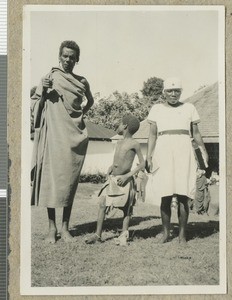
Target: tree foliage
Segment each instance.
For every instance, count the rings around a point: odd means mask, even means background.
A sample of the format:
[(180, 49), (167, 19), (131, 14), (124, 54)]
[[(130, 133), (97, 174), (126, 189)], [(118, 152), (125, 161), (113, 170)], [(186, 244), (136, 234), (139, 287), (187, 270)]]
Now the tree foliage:
[(148, 98), (139, 98), (137, 93), (130, 95), (126, 93), (120, 93), (116, 90), (113, 94), (106, 98), (100, 99), (90, 110), (87, 115), (87, 119), (93, 123), (102, 125), (107, 128), (111, 129), (116, 130), (122, 118), (125, 114), (130, 113), (134, 115), (141, 121), (145, 119), (148, 114), (151, 104)]
[(90, 110), (87, 115), (87, 119), (95, 124), (99, 124), (107, 128), (111, 129), (116, 130), (122, 118), (125, 114), (130, 113), (136, 116), (139, 121), (143, 121), (147, 116), (151, 107), (154, 103), (154, 101), (158, 102), (162, 101), (160, 97), (162, 93), (163, 85), (163, 80), (159, 78), (153, 77), (144, 82), (143, 88), (141, 91), (143, 96), (139, 97), (138, 93), (129, 94), (124, 92), (125, 93), (120, 93), (116, 91), (111, 95), (109, 97), (100, 99)]
[(149, 98), (152, 102), (154, 102), (158, 100), (162, 94), (163, 86), (163, 79), (161, 79), (156, 77), (152, 77), (147, 80), (147, 81), (143, 83), (143, 87), (141, 91), (142, 95)]

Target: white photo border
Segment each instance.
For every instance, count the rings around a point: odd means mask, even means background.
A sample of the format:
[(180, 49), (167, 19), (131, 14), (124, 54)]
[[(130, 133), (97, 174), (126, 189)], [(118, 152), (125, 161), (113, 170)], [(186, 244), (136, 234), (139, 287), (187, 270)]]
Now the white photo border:
[[(209, 5), (205, 6), (201, 5), (171, 5), (161, 6), (137, 5), (133, 6), (103, 5), (25, 5), (23, 12), (23, 68), (22, 111), (21, 174), (21, 241), (20, 256), (21, 260), (20, 265), (20, 287), (21, 295), (141, 295), (200, 294), (219, 294), (225, 294), (227, 290), (226, 257), (226, 168), (225, 122), (225, 7), (221, 5)], [(96, 287), (92, 286), (84, 287), (31, 287), (31, 217), (30, 194), (30, 161), (28, 158), (28, 150), (30, 139), (30, 110), (28, 96), (28, 92), (30, 89), (30, 38), (31, 12), (48, 11), (52, 12), (65, 11), (75, 11), (144, 11), (182, 11), (186, 10), (195, 11), (210, 11), (214, 10), (218, 12), (219, 40), (218, 46), (219, 56), (218, 66), (219, 98), (219, 130), (220, 176), (220, 281), (219, 285), (185, 286), (133, 286), (133, 288), (125, 286), (118, 286)]]

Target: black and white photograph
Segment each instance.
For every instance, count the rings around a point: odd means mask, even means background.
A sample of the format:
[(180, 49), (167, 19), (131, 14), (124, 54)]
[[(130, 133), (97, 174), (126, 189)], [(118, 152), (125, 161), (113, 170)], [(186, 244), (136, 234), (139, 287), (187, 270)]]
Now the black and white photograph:
[(225, 7), (217, 5), (116, 6), (104, 5), (26, 5), (23, 10), (22, 115), (21, 159), (21, 200), (20, 289), (22, 295), (101, 295), (226, 294), (226, 201), (225, 116)]

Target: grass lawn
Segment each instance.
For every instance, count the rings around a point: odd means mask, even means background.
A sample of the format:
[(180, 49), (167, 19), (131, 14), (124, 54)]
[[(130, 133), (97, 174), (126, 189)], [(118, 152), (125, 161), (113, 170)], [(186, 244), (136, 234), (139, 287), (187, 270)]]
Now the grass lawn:
[[(32, 286), (42, 287), (103, 286), (154, 285), (219, 285), (219, 221), (217, 216), (198, 215), (190, 213), (188, 228), (188, 242), (186, 247), (181, 247), (178, 242), (178, 227), (176, 214), (172, 215), (172, 240), (165, 244), (159, 244), (158, 242), (161, 231), (161, 222), (159, 208), (145, 203), (139, 203), (135, 208), (130, 227), (130, 242), (128, 246), (121, 247), (115, 245), (113, 238), (120, 231), (122, 223), (120, 210), (112, 219), (105, 220), (102, 237), (106, 242), (93, 245), (85, 245), (85, 239), (95, 230), (98, 208), (98, 204), (95, 195), (101, 186), (96, 184), (82, 183), (79, 187), (74, 203), (70, 222), (71, 232), (74, 238), (72, 243), (66, 243), (60, 239), (53, 245), (45, 243), (44, 237), (47, 232), (48, 223), (46, 209), (38, 207), (32, 207), (32, 234), (31, 269)], [(59, 228), (61, 224), (62, 209), (58, 209), (57, 220)]]

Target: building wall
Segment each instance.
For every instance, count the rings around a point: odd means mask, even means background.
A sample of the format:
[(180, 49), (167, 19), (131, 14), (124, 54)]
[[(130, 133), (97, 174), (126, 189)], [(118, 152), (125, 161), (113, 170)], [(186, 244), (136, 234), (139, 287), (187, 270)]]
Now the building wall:
[[(82, 173), (88, 173), (92, 174), (101, 173), (106, 173), (109, 167), (113, 163), (113, 159), (116, 143), (109, 142), (105, 141), (89, 141), (88, 150), (87, 148), (87, 153), (82, 171)], [(205, 143), (210, 158), (209, 161), (209, 167), (207, 174), (209, 177), (213, 169), (218, 171), (219, 167), (219, 143)], [(147, 144), (143, 143), (140, 144), (142, 153), (145, 160), (147, 148)], [(30, 140), (30, 153), (32, 153), (33, 142)], [(137, 156), (134, 161), (133, 168), (134, 168), (138, 162)]]
[[(116, 143), (109, 142), (103, 141), (89, 141), (89, 143), (85, 160), (82, 171), (82, 173), (88, 173), (92, 174), (101, 173), (106, 173), (109, 167), (113, 162), (114, 153), (115, 149)], [(141, 149), (145, 159), (147, 148), (146, 144), (141, 144)], [(133, 167), (135, 167), (138, 162), (138, 160), (136, 157), (134, 163)]]
[(100, 172), (101, 173), (106, 173), (109, 167), (113, 162), (113, 158), (115, 145), (111, 142), (103, 141), (89, 141), (89, 143), (85, 160), (82, 171), (82, 173), (86, 173), (95, 174)]

